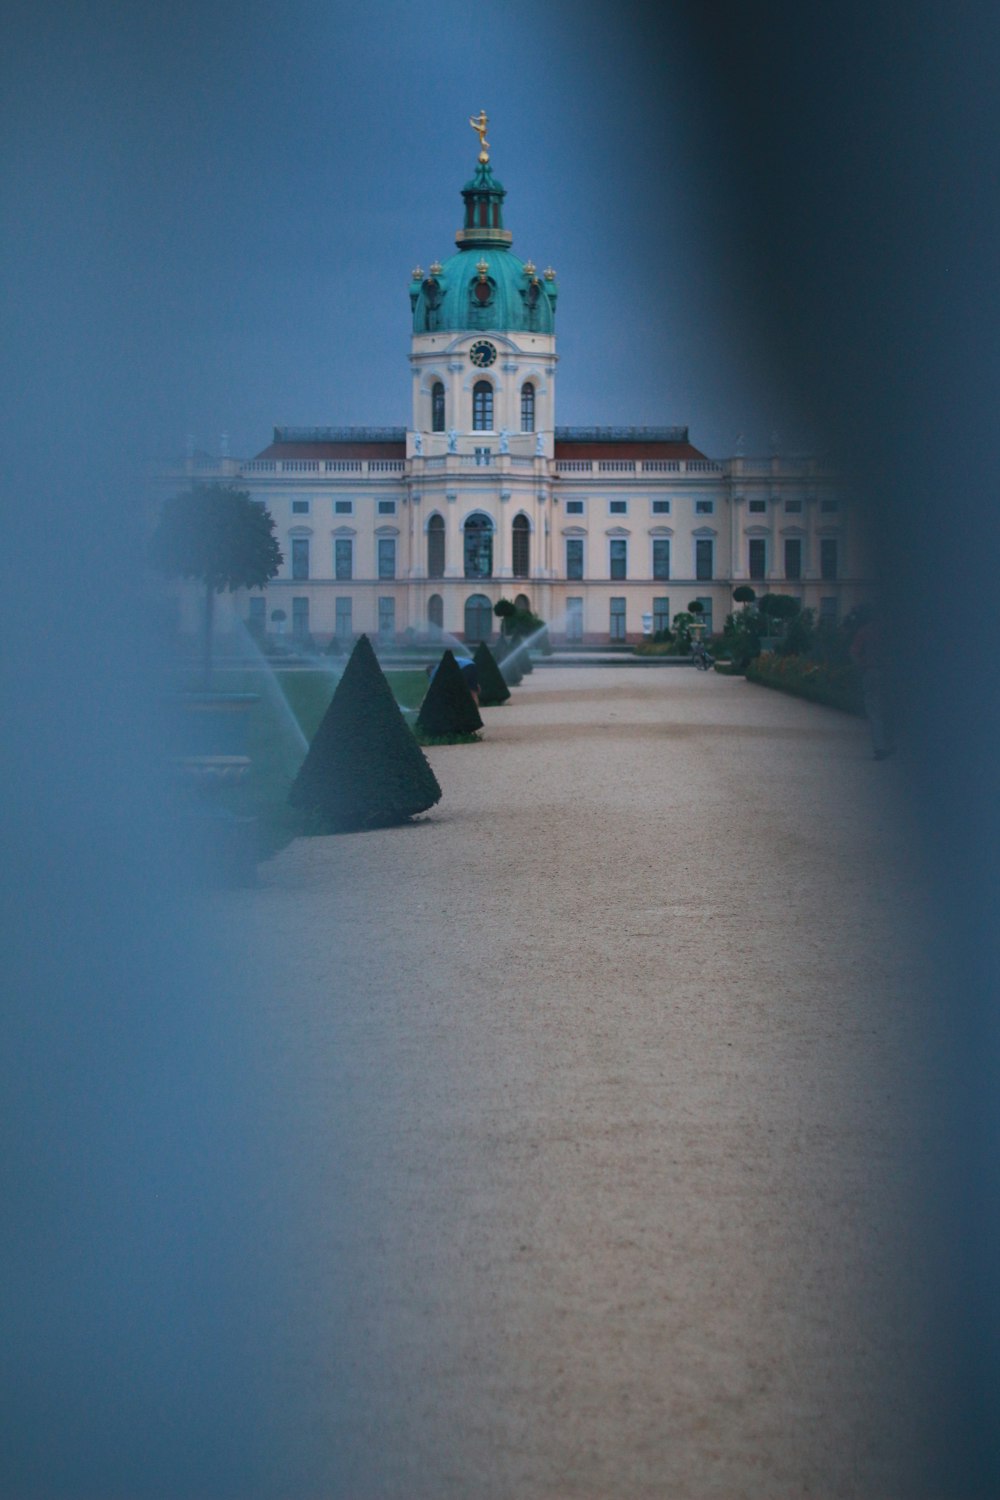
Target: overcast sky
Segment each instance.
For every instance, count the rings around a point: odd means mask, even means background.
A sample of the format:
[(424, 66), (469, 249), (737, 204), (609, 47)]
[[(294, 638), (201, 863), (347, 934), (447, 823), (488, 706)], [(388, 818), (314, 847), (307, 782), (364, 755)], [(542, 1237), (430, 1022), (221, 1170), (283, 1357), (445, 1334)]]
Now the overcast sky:
[[(486, 108), (494, 169), (508, 191), (506, 218), (518, 253), (560, 273), (558, 422), (687, 423), (694, 441), (716, 455), (732, 453), (740, 431), (753, 451), (777, 429), (787, 445), (803, 431), (803, 418), (775, 390), (765, 363), (766, 318), (754, 309), (724, 192), (727, 168), (711, 126), (718, 95), (690, 55), (681, 22), (658, 16), (656, 29), (624, 23), (622, 6), (510, 1), (493, 6), (384, 0), (362, 8), (334, 0), (292, 0), (280, 6), (243, 4), (74, 11), (26, 14), (19, 35), (33, 68), (21, 77), (21, 123), (31, 132), (17, 214), (59, 283), (76, 282), (80, 300), (120, 309), (128, 356), (138, 360), (147, 448), (156, 456), (182, 448), (188, 432), (210, 450), (226, 430), (234, 453), (249, 454), (267, 444), (272, 424), (409, 422), (409, 271), (452, 252), (461, 213), (460, 189), (474, 169), (477, 145), (467, 117)], [(51, 243), (52, 183), (73, 225), (72, 242)]]

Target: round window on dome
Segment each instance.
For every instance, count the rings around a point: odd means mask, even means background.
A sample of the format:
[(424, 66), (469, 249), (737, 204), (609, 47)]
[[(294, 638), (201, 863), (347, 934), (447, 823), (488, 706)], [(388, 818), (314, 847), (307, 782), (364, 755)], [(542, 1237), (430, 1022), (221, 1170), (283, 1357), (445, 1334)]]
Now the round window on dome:
[(473, 288), (474, 297), (479, 304), (485, 306), (490, 302), (493, 289), (491, 283), (487, 281), (475, 281)]

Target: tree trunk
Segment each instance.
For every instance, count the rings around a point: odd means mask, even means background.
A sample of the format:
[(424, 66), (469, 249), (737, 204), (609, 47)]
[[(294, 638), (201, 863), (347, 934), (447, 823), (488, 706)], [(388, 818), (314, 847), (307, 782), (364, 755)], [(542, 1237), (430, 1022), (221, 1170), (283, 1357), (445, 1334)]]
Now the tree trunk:
[(215, 591), (210, 582), (206, 587), (202, 660), (203, 690), (207, 692), (211, 690), (212, 665), (212, 638), (213, 634)]

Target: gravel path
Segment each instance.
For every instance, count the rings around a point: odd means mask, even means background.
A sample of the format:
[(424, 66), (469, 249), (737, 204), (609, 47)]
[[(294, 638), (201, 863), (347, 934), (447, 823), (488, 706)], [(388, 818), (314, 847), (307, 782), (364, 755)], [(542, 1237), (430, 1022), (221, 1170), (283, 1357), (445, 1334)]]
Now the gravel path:
[(911, 932), (918, 895), (905, 875), (906, 826), (894, 793), (894, 763), (873, 764), (864, 723), (718, 675), (557, 667), (535, 672), (502, 710), (488, 710), (484, 743), (429, 751), (445, 795), (437, 810), (411, 828), (297, 842), (262, 869), (260, 890), (221, 898), (248, 991), (267, 994), (247, 1022), (263, 1040), (261, 1189), (286, 1278), (276, 1310), (277, 1382), (294, 1409), (285, 1431), (320, 1494), (370, 1500), (866, 1496), (908, 1494), (903, 1457), (915, 1441), (920, 1405), (904, 1374), (917, 1359), (905, 1246), (908, 1043), (919, 990)]

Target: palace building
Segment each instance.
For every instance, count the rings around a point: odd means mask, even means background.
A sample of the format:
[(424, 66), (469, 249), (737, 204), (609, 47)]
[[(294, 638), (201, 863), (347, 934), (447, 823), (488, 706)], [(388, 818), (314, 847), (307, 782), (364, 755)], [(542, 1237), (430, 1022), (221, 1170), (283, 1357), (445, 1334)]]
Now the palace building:
[(519, 600), (548, 621), (556, 643), (633, 642), (664, 626), (695, 597), (702, 601), (710, 629), (720, 630), (738, 584), (794, 595), (821, 618), (836, 619), (864, 593), (860, 536), (837, 478), (816, 460), (778, 457), (713, 459), (691, 443), (687, 427), (559, 426), (556, 422), (558, 284), (555, 271), (518, 258), (504, 222), (505, 189), (493, 174), (481, 115), (479, 160), (463, 190), (464, 220), (450, 257), (413, 270), (409, 289), (412, 408), (408, 427), (276, 427), (272, 443), (249, 461), (190, 455), (183, 477), (232, 481), (266, 504), (275, 521), (285, 565), (265, 591), (236, 595), (231, 606), (258, 632), (278, 632), (320, 645), (366, 632), (386, 644), (445, 632), (473, 641), (489, 638), (497, 625), (492, 606), (502, 597)]

